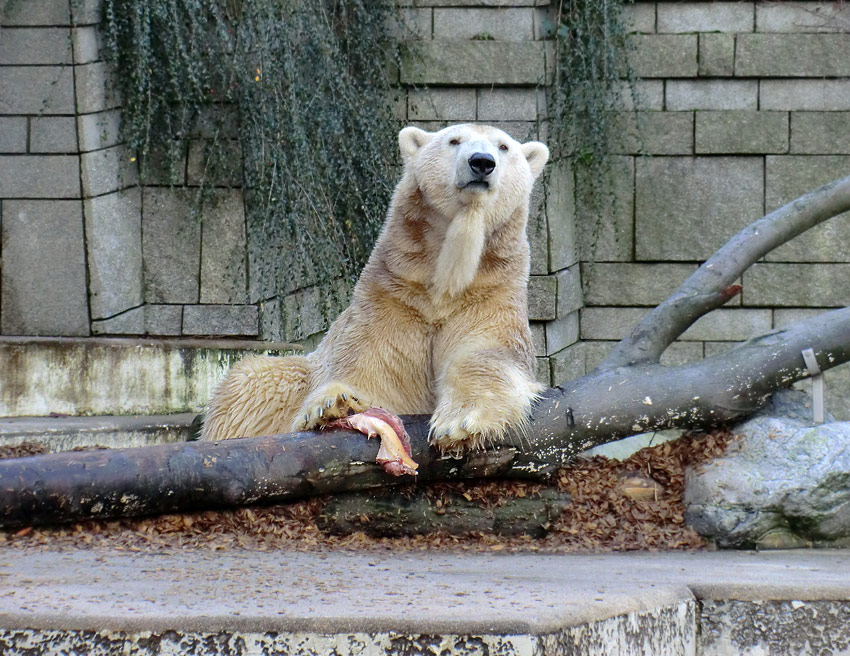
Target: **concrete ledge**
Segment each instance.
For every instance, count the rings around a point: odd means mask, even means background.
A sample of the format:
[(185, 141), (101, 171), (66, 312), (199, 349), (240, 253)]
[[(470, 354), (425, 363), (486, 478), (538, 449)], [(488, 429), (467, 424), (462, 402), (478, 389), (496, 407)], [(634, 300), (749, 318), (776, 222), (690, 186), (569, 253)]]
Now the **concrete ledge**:
[(3, 337), (0, 341), (0, 416), (97, 415), (156, 415), (200, 411), (207, 402), (212, 389), (231, 366), (247, 355), (255, 354), (287, 355), (301, 349), (290, 344), (236, 340), (95, 338), (75, 339), (69, 338)]
[[(156, 654), (163, 653), (228, 654), (292, 653), (383, 654), (435, 653), (544, 655), (561, 653), (679, 656), (746, 653), (746, 645), (770, 644), (777, 622), (784, 622), (789, 612), (805, 608), (795, 629), (803, 637), (816, 622), (818, 639), (836, 645), (850, 639), (846, 619), (850, 589), (850, 554), (839, 551), (504, 555), (392, 552), (211, 552), (130, 554), (97, 550), (33, 551), (5, 547), (0, 566), (0, 647), (4, 654), (42, 654), (63, 652)], [(738, 631), (732, 620), (743, 614), (753, 619), (747, 632)], [(714, 651), (700, 651), (704, 635)], [(712, 631), (704, 631), (704, 606)], [(762, 653), (817, 653), (774, 650)], [(824, 623), (824, 612), (838, 621)]]
[(196, 413), (182, 413), (170, 415), (137, 416), (65, 417), (17, 417), (0, 419), (0, 446), (15, 446), (28, 442), (43, 444), (51, 452), (60, 452), (83, 446), (102, 446), (112, 448), (122, 448), (137, 447), (188, 440)]

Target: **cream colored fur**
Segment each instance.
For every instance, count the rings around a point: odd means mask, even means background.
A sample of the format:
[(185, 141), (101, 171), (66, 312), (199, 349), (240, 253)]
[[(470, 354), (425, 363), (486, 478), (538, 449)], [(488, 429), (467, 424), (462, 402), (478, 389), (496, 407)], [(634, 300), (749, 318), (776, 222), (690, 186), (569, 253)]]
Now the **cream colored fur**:
[[(520, 144), (498, 129), (477, 125), (456, 125), (432, 134), (409, 126), (398, 135), (405, 168), (390, 205), (387, 221), (356, 286), (350, 306), (338, 317), (315, 352), (303, 357), (252, 357), (235, 366), (214, 393), (205, 420), (201, 438), (212, 440), (310, 429), (349, 412), (377, 405), (398, 414), (431, 413), (431, 441), (444, 451), (456, 453), (522, 426), (542, 386), (534, 381), (534, 356), (527, 319), (526, 290), (529, 267), (529, 249), (525, 233), (531, 188), (548, 158), (548, 149), (538, 142)], [(478, 175), (470, 170), (470, 153), (488, 152), (496, 163), (488, 187), (464, 184)]]

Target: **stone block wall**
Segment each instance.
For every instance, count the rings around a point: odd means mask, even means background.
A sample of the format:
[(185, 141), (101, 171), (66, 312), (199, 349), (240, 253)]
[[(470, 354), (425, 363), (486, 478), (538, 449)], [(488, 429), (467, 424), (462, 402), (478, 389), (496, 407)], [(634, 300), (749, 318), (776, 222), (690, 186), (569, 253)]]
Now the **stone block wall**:
[[(560, 383), (592, 369), (647, 311), (665, 297), (722, 244), (745, 225), (815, 187), (850, 173), (850, 8), (840, 3), (798, 2), (638, 2), (627, 8), (632, 29), (632, 62), (637, 76), (638, 112), (625, 116), (615, 169), (616, 210), (594, 229), (617, 236), (615, 248), (607, 239), (592, 253), (583, 242), (582, 281), (585, 306), (581, 311), (580, 342), (552, 357), (553, 380)], [(825, 309), (850, 305), (850, 214), (835, 218), (766, 256), (742, 276), (743, 293), (725, 306), (700, 320), (664, 355), (663, 362), (681, 363), (720, 353), (739, 341)], [(850, 416), (850, 370), (846, 365), (827, 374), (828, 408), (844, 418)], [(577, 217), (580, 233), (594, 220), (579, 207)]]
[[(587, 203), (588, 183), (567, 162), (549, 169), (547, 186), (536, 194), (529, 227), (532, 255), (529, 309), (541, 380), (557, 384), (589, 371), (641, 316), (673, 290), (694, 268), (743, 225), (814, 187), (850, 173), (850, 11), (842, 2), (652, 2), (640, 0), (627, 7), (636, 102), (625, 93), (612, 158), (609, 201), (595, 210)], [(190, 147), (178, 190), (157, 179), (140, 180), (133, 156), (119, 142), (120, 101), (115, 96), (99, 47), (100, 0), (42, 0), (8, 3), (0, 22), (0, 215), (1, 222), (0, 327), (2, 334), (57, 335), (220, 335), (313, 343), (327, 325), (317, 307), (321, 290), (309, 289), (255, 303), (250, 303), (243, 202), (239, 189), (223, 190), (201, 223), (188, 216), (202, 149)], [(393, 27), (402, 47), (398, 118), (432, 130), (462, 120), (493, 123), (521, 140), (547, 138), (545, 86), (551, 77), (553, 50), (546, 38), (556, 5), (545, 0), (401, 0), (401, 24)], [(685, 362), (721, 352), (737, 341), (823, 309), (850, 304), (850, 218), (838, 217), (774, 252), (743, 275), (744, 294), (695, 324), (665, 355), (664, 362)], [(829, 374), (830, 408), (850, 406), (850, 373), (846, 366)], [(302, 316), (298, 328), (280, 321), (279, 307)]]

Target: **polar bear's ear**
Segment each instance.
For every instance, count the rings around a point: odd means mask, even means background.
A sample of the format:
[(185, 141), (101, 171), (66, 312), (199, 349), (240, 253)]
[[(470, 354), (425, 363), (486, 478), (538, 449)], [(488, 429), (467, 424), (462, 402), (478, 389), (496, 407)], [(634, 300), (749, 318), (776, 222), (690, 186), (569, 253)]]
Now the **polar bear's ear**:
[(408, 126), (401, 130), (398, 136), (399, 145), (403, 160), (406, 163), (415, 157), (421, 148), (431, 140), (433, 134), (412, 126)]
[(539, 142), (533, 141), (521, 144), (521, 151), (526, 158), (530, 167), (533, 177), (536, 179), (540, 174), (549, 157), (549, 151), (546, 145)]

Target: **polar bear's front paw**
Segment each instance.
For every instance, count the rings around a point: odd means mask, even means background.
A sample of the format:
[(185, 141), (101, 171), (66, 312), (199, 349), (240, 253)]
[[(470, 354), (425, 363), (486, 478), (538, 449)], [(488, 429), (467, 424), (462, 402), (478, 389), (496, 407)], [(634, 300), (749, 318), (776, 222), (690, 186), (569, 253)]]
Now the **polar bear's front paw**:
[(369, 402), (363, 398), (361, 394), (349, 386), (343, 383), (332, 383), (318, 389), (308, 397), (292, 424), (292, 432), (311, 430), (324, 425), (336, 419), (347, 416), (351, 413), (359, 413), (371, 407)]
[(430, 444), (438, 448), (444, 456), (460, 457), (468, 450), (481, 448), (486, 439), (495, 437), (501, 433), (504, 428), (496, 423), (488, 422), (479, 410), (463, 413), (448, 413), (442, 412), (438, 409), (432, 417), (430, 432)]

